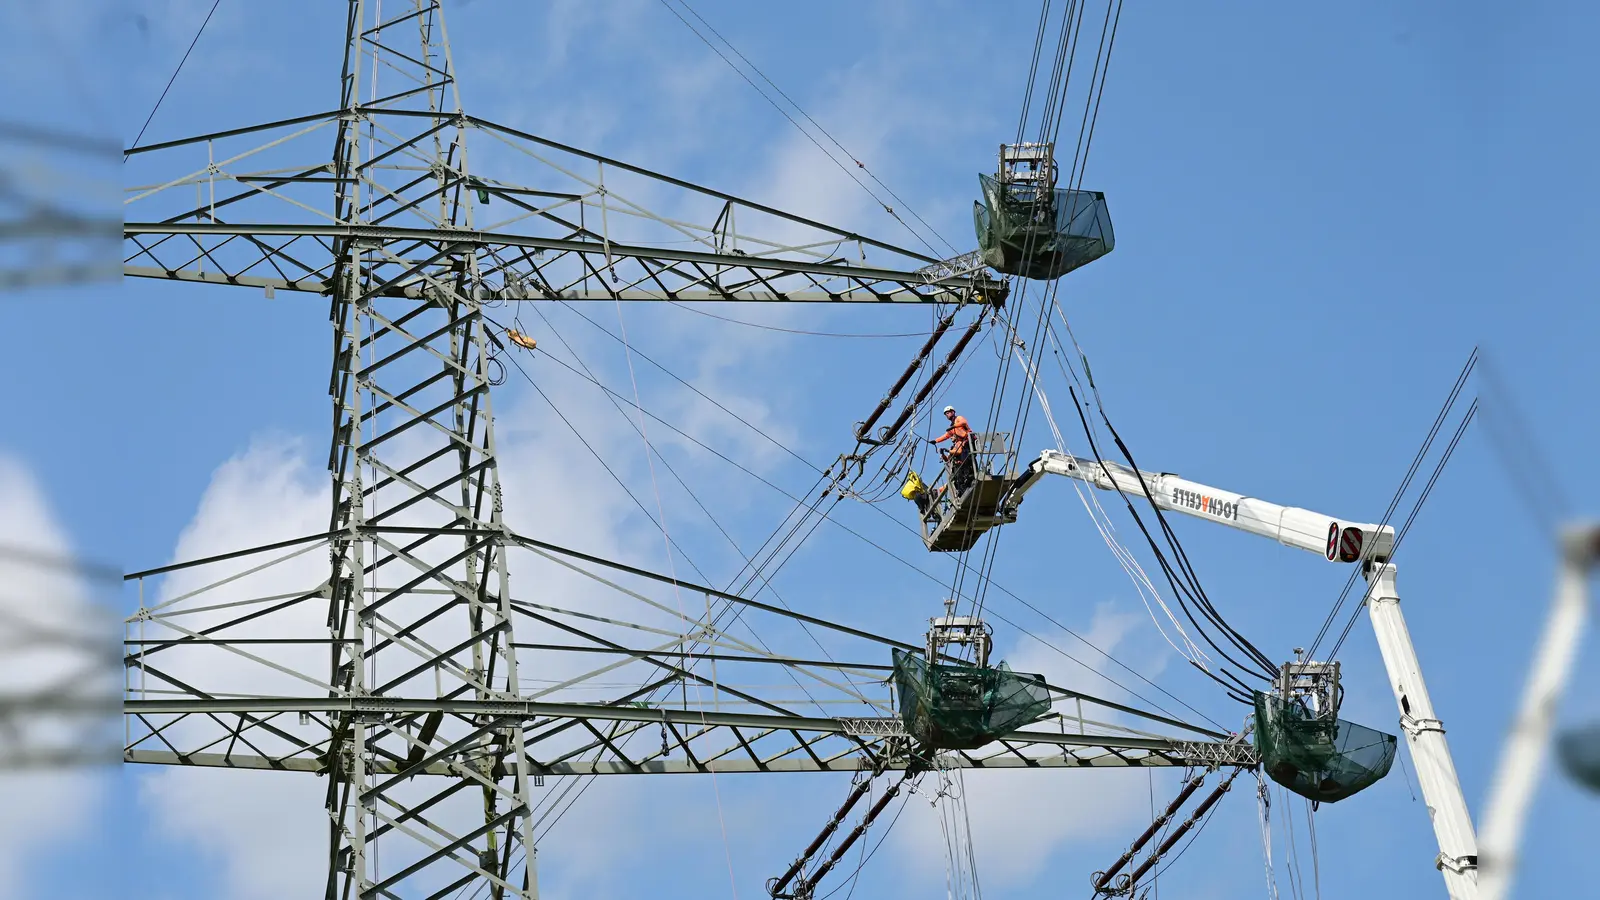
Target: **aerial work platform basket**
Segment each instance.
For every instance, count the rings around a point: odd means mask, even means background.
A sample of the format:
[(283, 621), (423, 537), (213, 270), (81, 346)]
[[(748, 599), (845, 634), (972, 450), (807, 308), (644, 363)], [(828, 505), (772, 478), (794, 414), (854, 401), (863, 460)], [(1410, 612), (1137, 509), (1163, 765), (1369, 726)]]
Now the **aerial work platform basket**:
[(943, 471), (930, 490), (931, 501), (920, 519), (924, 541), (931, 552), (958, 552), (970, 549), (989, 528), (1017, 521), (1016, 505), (1008, 501), (1011, 489), (1019, 479), (1019, 474), (1010, 468), (1009, 433), (973, 433), (969, 443), (969, 452), (964, 462), (947, 461)]
[(897, 689), (900, 715), (908, 733), (924, 746), (939, 749), (976, 749), (1039, 718), (1050, 710), (1049, 691), (1038, 676), (1015, 673), (1003, 662), (996, 667), (930, 663), (918, 654), (897, 649), (893, 651), (895, 684)]
[(1273, 780), (1295, 793), (1318, 802), (1336, 802), (1371, 786), (1388, 774), (1398, 746), (1395, 736), (1349, 722), (1330, 713), (1309, 709), (1295, 698), (1255, 692), (1254, 742), (1261, 756), (1263, 769)]
[[(908, 733), (925, 748), (940, 750), (976, 749), (1047, 714), (1052, 698), (1041, 676), (1015, 673), (1003, 662), (991, 668), (987, 662), (992, 641), (987, 626), (978, 617), (954, 615), (955, 600), (946, 600), (946, 616), (931, 619), (925, 655), (893, 649), (893, 677), (898, 697), (898, 711)], [(975, 664), (938, 663), (943, 648), (954, 643), (973, 647)]]
[(1000, 272), (1029, 279), (1052, 280), (1101, 257), (1114, 249), (1114, 232), (1103, 192), (1055, 188), (1054, 146), (1047, 144), (1002, 145), (999, 169), (995, 176), (979, 175), (983, 200), (974, 204), (974, 223), (983, 262)]

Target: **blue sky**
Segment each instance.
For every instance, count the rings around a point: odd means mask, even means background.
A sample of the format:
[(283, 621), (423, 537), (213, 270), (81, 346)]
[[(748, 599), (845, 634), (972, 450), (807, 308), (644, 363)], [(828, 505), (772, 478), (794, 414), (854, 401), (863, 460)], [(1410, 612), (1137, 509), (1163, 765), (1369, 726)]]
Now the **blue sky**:
[[(1117, 231), (1116, 252), (1066, 279), (1060, 294), (1116, 425), (1143, 463), (1217, 486), (1355, 519), (1380, 516), (1467, 353), (1477, 343), (1504, 376), (1562, 485), (1576, 485), (1599, 440), (1595, 221), (1598, 63), (1583, 45), (1600, 12), (1582, 3), (1219, 4), (1127, 3), (1085, 185), (1106, 192)], [(0, 453), (29, 470), (75, 549), (134, 569), (164, 562), (230, 473), (315, 485), (328, 421), (326, 312), (314, 297), (135, 282), (7, 297), (0, 386), (15, 413), (0, 434)], [(912, 241), (658, 2), (524, 3), (471, 0), (446, 7), (465, 104), (475, 114), (903, 243)], [(969, 247), (975, 176), (1016, 128), (1036, 5), (823, 1), (792, 8), (700, 0), (697, 10), (955, 245)], [(1473, 813), (1479, 813), (1549, 594), (1553, 557), (1479, 427), (1458, 451), (1398, 559), (1403, 605)], [(831, 775), (606, 782), (544, 852), (549, 896), (731, 896), (753, 897), (825, 820), (847, 787)], [(640, 349), (766, 425), (808, 459), (826, 464), (914, 350), (919, 339), (832, 340), (740, 328), (675, 310), (628, 310)], [(240, 861), (242, 842), (308, 821), (260, 822), (234, 842), (225, 810), (185, 816), (213, 794), (132, 768), (116, 774), (85, 828), (118, 866), (87, 873), (77, 848), (33, 855), (24, 896), (223, 897), (250, 898), (263, 862)], [(336, 4), (224, 2), (146, 134), (152, 141), (333, 107), (343, 23)], [(967, 785), (997, 798), (973, 824), (986, 895), (1031, 899), (1078, 889), (1149, 821), (1139, 798), (1171, 796), (1172, 773), (1046, 772)], [(1213, 717), (1243, 715), (1169, 652), (1064, 483), (1038, 488), (1000, 545), (995, 578)], [(68, 59), (72, 76), (29, 89), (28, 110), (131, 141), (210, 3), (60, 4), (42, 39), (7, 65)], [(1214, 601), (1255, 643), (1280, 657), (1311, 639), (1347, 572), (1243, 534), (1175, 524)], [(1442, 897), (1427, 814), (1400, 766), (1378, 787), (1317, 814), (1321, 882), (1327, 896)], [(791, 603), (915, 640), (938, 605), (937, 587), (840, 531), (823, 528), (776, 581)], [(557, 449), (550, 469), (592, 485), (592, 516), (575, 532), (650, 568), (665, 568), (659, 536), (515, 379), (496, 398), (503, 431)], [(1238, 897), (1265, 892), (1251, 789), (1237, 789), (1163, 885), (1172, 897)], [(1547, 779), (1531, 823), (1521, 896), (1561, 896), (1600, 821), (1600, 802)], [(685, 453), (685, 476), (742, 543), (756, 545), (790, 503), (733, 471)], [(587, 427), (622, 480), (648, 498), (649, 476), (638, 441), (584, 385), (547, 366), (548, 390)], [(902, 825), (858, 883), (862, 896), (911, 897), (937, 893), (939, 851)], [(871, 333), (918, 331), (928, 314), (921, 309), (717, 308), (715, 312), (794, 328)], [(1360, 623), (1343, 650), (1351, 718), (1393, 731), (1395, 713), (1369, 627)], [(666, 507), (697, 563), (724, 580), (737, 562), (686, 497), (666, 491)], [(774, 482), (798, 492), (813, 476), (722, 421), (703, 426)], [(841, 519), (941, 577), (949, 570), (870, 509), (841, 507)], [(628, 374), (614, 348), (569, 314), (556, 325), (618, 391)], [(957, 406), (986, 405), (994, 358), (987, 348), (949, 395)], [(693, 414), (680, 388), (641, 368), (644, 405)], [(1071, 653), (1082, 647), (1012, 601), (995, 609)], [(997, 627), (1000, 650), (1019, 659), (1060, 661), (1019, 633)], [(272, 869), (316, 868), (322, 861), (267, 842), (259, 852)], [(1562, 720), (1600, 717), (1600, 699), (1576, 689)], [(1112, 694), (1093, 674), (1063, 667), (1067, 685)], [(1600, 662), (1591, 639), (1574, 685), (1594, 684)], [(1051, 444), (1037, 416), (1023, 446)], [(294, 532), (261, 515), (262, 540)], [(1594, 511), (1592, 499), (1571, 488), (1573, 512)], [(536, 501), (544, 473), (520, 473)], [(239, 818), (277, 814), (243, 800)], [(240, 797), (277, 791), (254, 779)], [(1066, 387), (1047, 383), (1060, 414)]]

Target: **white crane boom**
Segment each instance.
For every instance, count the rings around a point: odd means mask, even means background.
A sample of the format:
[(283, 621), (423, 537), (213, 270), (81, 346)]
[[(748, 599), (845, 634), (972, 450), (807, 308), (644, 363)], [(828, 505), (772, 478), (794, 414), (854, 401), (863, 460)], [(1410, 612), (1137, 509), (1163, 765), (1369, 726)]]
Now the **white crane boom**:
[(1345, 562), (1387, 558), (1392, 552), (1395, 536), (1392, 527), (1342, 521), (1304, 509), (1283, 506), (1187, 480), (1170, 473), (1137, 473), (1132, 468), (1111, 462), (1100, 462), (1046, 449), (1019, 480), (1011, 496), (1019, 501), (1041, 474), (1055, 474), (1075, 478), (1099, 488), (1139, 496), (1147, 496), (1140, 474), (1153, 502), (1163, 510), (1174, 511), (1273, 539), (1284, 545), (1324, 555), (1327, 559)]
[(1390, 526), (1348, 522), (1300, 508), (1288, 507), (1190, 481), (1169, 473), (1140, 473), (1117, 463), (1088, 460), (1048, 449), (1019, 478), (1005, 504), (1012, 509), (1045, 473), (1072, 477), (1098, 488), (1150, 499), (1158, 507), (1267, 537), (1287, 546), (1320, 553), (1333, 562), (1362, 562), (1368, 589), (1371, 618), (1389, 680), (1401, 713), (1400, 720), (1441, 851), (1433, 861), (1444, 877), (1450, 900), (1477, 900), (1478, 844), (1440, 720), (1435, 716), (1412, 642), (1400, 610), (1393, 563), (1394, 531)]
[(1519, 844), (1540, 779), (1555, 722), (1558, 702), (1572, 673), (1588, 612), (1588, 577), (1600, 563), (1600, 524), (1571, 526), (1560, 537), (1561, 554), (1555, 596), (1524, 689), (1521, 705), (1508, 734), (1483, 817), (1482, 866), (1482, 900), (1501, 900), (1508, 895), (1518, 864)]

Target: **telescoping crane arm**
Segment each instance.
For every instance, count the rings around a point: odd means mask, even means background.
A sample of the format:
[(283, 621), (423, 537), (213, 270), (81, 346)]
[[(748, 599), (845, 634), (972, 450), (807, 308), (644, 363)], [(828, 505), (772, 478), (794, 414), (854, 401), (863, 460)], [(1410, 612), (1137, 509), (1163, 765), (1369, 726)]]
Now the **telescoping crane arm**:
[(1452, 900), (1477, 900), (1478, 844), (1441, 723), (1434, 711), (1400, 607), (1392, 557), (1396, 538), (1392, 527), (1340, 520), (1300, 508), (1288, 507), (1189, 481), (1172, 474), (1137, 473), (1130, 467), (1046, 450), (1017, 480), (1004, 504), (1012, 513), (1028, 490), (1048, 473), (1071, 477), (1101, 489), (1148, 498), (1159, 508), (1203, 519), (1276, 540), (1284, 545), (1322, 554), (1331, 561), (1360, 563), (1368, 585), (1368, 606), (1385, 668), (1400, 711), (1400, 720), (1430, 814), (1440, 852), (1434, 859)]
[(1288, 507), (1193, 482), (1168, 473), (1140, 473), (1122, 464), (1085, 459), (1047, 449), (1032, 463), (1013, 488), (1011, 503), (1019, 503), (1025, 493), (1045, 474), (1061, 475), (1081, 480), (1103, 490), (1111, 490), (1135, 496), (1147, 496), (1161, 509), (1185, 514), (1269, 538), (1287, 546), (1322, 554), (1331, 561), (1386, 560), (1394, 547), (1394, 530), (1388, 526), (1344, 521), (1296, 507)]

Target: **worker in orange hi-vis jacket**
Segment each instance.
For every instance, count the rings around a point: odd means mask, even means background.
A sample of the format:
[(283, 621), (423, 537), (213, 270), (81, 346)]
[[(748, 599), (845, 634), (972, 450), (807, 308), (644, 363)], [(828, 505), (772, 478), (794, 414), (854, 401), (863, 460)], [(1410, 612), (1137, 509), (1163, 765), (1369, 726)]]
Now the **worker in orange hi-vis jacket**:
[(970, 442), (972, 430), (965, 417), (958, 415), (953, 406), (945, 406), (943, 413), (950, 425), (946, 433), (937, 438), (930, 439), (929, 443), (936, 445), (946, 440), (952, 441), (948, 454), (941, 452), (949, 464), (957, 495), (965, 492), (973, 477), (970, 455)]

